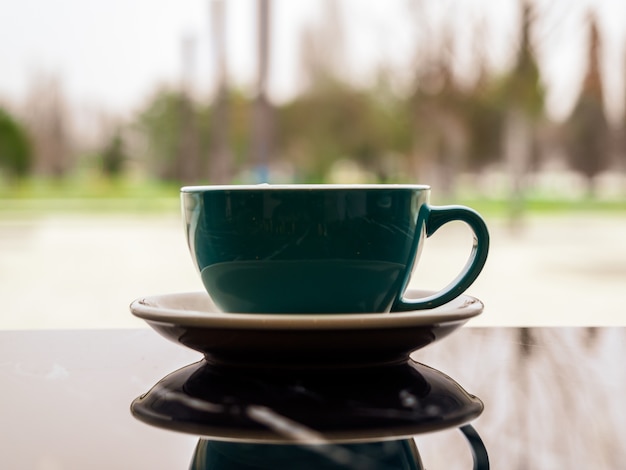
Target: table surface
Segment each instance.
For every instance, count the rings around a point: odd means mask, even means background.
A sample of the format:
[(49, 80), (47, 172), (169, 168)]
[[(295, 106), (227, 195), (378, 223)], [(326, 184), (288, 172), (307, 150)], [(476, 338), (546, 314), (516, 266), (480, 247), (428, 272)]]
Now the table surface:
[[(14, 469), (79, 469), (142, 468), (161, 469), (188, 468), (198, 437), (153, 427), (136, 420), (129, 411), (130, 403), (169, 373), (200, 359), (200, 354), (169, 342), (148, 329), (0, 331), (0, 467)], [(519, 462), (518, 468), (554, 469), (569, 468), (624, 469), (626, 452), (622, 436), (626, 435), (626, 369), (623, 364), (626, 350), (626, 328), (487, 328), (466, 326), (449, 337), (413, 354), (414, 359), (445, 372), (467, 390), (481, 398), (485, 405), (484, 413), (472, 423), (483, 438), (490, 455), (492, 468), (511, 468), (511, 462)], [(445, 431), (415, 437), (422, 459), (428, 468), (470, 468), (471, 459), (459, 432)]]

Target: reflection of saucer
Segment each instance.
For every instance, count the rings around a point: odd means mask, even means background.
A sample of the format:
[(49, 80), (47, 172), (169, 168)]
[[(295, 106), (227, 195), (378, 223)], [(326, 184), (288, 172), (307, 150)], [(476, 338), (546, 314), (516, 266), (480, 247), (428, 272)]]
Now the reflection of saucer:
[(141, 421), (163, 428), (195, 434), (216, 440), (277, 443), (367, 442), (401, 438), (462, 425), (479, 416), (483, 409), (483, 403), (442, 372), (410, 360), (401, 364), (368, 368), (295, 371), (230, 367), (202, 361), (187, 366), (165, 377), (148, 392), (135, 400), (131, 406), (132, 414)]
[[(439, 340), (482, 312), (484, 304), (474, 297), (462, 295), (447, 304), (433, 309), (408, 312), (358, 314), (238, 314), (219, 312), (205, 292), (148, 296), (134, 301), (130, 307), (133, 314), (143, 319), (154, 329), (168, 339), (204, 353), (206, 357), (215, 362), (259, 364), (301, 365), (315, 363), (323, 365), (407, 361), (411, 352)], [(408, 297), (418, 297), (433, 294), (425, 291), (410, 291)]]

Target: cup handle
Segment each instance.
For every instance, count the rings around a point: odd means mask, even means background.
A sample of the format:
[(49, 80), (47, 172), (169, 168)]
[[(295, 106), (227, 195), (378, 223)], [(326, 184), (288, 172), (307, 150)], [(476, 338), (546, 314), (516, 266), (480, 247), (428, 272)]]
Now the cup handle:
[[(461, 221), (467, 224), (473, 233), (473, 246), (467, 262), (460, 274), (449, 284), (439, 292), (430, 296), (418, 299), (403, 299), (404, 290), (391, 308), (391, 312), (399, 312), (433, 308), (445, 304), (462, 294), (476, 279), (483, 268), (486, 261), (489, 248), (489, 233), (483, 218), (475, 211), (465, 206), (422, 206), (427, 213), (425, 217), (425, 226), (426, 236), (429, 237), (445, 224), (454, 221)], [(408, 284), (408, 275), (406, 282)]]

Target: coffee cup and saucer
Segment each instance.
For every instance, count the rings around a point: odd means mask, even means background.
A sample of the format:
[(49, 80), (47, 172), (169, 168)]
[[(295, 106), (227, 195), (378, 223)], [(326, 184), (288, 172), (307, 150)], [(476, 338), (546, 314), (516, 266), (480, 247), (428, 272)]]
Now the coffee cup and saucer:
[[(287, 366), (318, 365), (322, 367), (407, 361), (410, 353), (442, 338), (482, 312), (483, 302), (464, 293), (479, 275), (485, 263), (489, 247), (489, 233), (481, 215), (464, 206), (434, 206), (429, 203), (430, 187), (423, 185), (276, 185), (189, 186), (181, 189), (182, 211), (189, 250), (206, 292), (158, 295), (138, 299), (131, 304), (131, 312), (167, 338), (203, 353), (207, 360), (229, 364)], [(443, 225), (455, 221), (463, 222), (469, 227), (474, 241), (464, 268), (452, 282), (437, 292), (407, 287), (427, 237), (432, 236)]]

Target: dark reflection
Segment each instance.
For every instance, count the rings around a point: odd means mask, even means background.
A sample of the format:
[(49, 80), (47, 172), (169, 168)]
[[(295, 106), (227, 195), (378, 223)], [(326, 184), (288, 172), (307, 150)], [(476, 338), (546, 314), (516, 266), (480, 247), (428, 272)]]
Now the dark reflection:
[(519, 344), (519, 351), (521, 359), (530, 357), (533, 352), (533, 347), (536, 346), (536, 340), (533, 333), (533, 329), (526, 327), (518, 328)]
[(171, 373), (131, 404), (132, 413), (140, 420), (159, 427), (201, 436), (191, 462), (191, 470), (240, 470), (296, 468), (301, 469), (424, 470), (413, 436), (424, 433), (458, 427), (465, 436), (471, 449), (475, 470), (489, 470), (486, 448), (477, 433), (468, 423), (483, 412), (483, 403), (442, 372), (411, 360), (399, 364), (325, 368), (272, 368), (226, 365), (202, 360)]
[(301, 470), (344, 470), (349, 469), (370, 470), (419, 470), (423, 468), (414, 441), (410, 439), (354, 444), (279, 445), (216, 441), (202, 439), (198, 442), (189, 470), (235, 470), (284, 469), (297, 468)]
[(427, 366), (411, 361), (403, 364), (380, 367), (365, 367), (356, 369), (310, 370), (251, 369), (221, 366), (202, 361), (183, 368), (165, 377), (147, 393), (133, 402), (131, 409), (138, 419), (157, 426), (205, 436), (261, 442), (313, 442), (402, 438), (421, 433), (463, 425), (476, 417), (483, 411), (482, 402), (444, 374)]
[(598, 344), (600, 335), (600, 331), (598, 328), (588, 327), (584, 329), (584, 343), (587, 349), (591, 349)]

